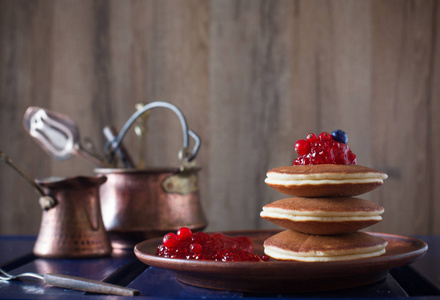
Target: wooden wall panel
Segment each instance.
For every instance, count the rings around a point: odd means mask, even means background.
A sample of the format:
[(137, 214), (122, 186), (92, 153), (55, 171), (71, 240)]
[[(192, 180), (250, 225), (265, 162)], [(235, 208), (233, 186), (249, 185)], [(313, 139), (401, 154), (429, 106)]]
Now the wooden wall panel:
[[(52, 27), (53, 40), (50, 45), (53, 51), (51, 82), (52, 87), (51, 102), (51, 109), (70, 116), (78, 123), (81, 139), (88, 137), (94, 141), (98, 134), (98, 126), (101, 119), (102, 110), (95, 109), (103, 102), (100, 96), (108, 94), (106, 88), (108, 84), (102, 84), (106, 75), (99, 72), (99, 68), (102, 61), (101, 53), (96, 56), (99, 38), (94, 35), (99, 17), (94, 14), (97, 4), (89, 1), (80, 6), (73, 1), (55, 1), (53, 6), (54, 16)], [(62, 162), (56, 161), (52, 162), (52, 173), (57, 176), (91, 175), (92, 171), (88, 162), (81, 158), (75, 156), (70, 159)]]
[[(37, 146), (22, 128), (21, 120), (26, 107), (33, 105), (46, 107), (69, 115), (77, 121), (82, 136), (90, 138), (101, 154), (105, 140), (101, 131), (104, 125), (112, 124), (119, 130), (140, 102), (169, 101), (182, 109), (192, 130), (202, 137), (202, 146), (196, 161), (201, 168), (200, 176), (201, 198), (209, 223), (208, 230), (276, 228), (258, 216), (262, 205), (284, 197), (264, 184), (265, 173), (269, 168), (289, 164), (294, 158), (293, 143), (309, 133), (340, 128), (348, 132), (350, 146), (357, 155), (359, 163), (387, 171), (390, 177), (382, 188), (363, 196), (384, 206), (386, 210), (383, 221), (371, 230), (404, 234), (440, 233), (440, 206), (436, 200), (440, 195), (438, 187), (440, 164), (435, 154), (440, 145), (438, 116), (440, 112), (439, 95), (440, 54), (438, 44), (440, 30), (438, 1), (388, 1), (262, 0), (120, 1), (87, 0), (80, 3), (72, 0), (46, 1), (0, 0), (0, 149), (10, 155), (33, 177), (86, 175), (93, 174), (93, 166), (77, 157), (62, 162), (53, 160)], [(36, 234), (41, 214), (33, 190), (4, 164), (0, 169), (0, 234)], [(177, 118), (169, 111), (157, 108), (149, 116), (145, 158), (147, 166), (175, 166), (182, 139)], [(137, 162), (139, 156), (137, 137), (131, 132), (123, 142)]]
[(209, 194), (217, 200), (209, 202), (207, 209), (213, 228), (256, 228), (263, 222), (258, 215), (262, 206), (267, 203), (267, 194), (271, 192), (264, 183), (264, 174), (275, 162), (281, 163), (283, 157), (289, 159), (291, 141), (284, 145), (286, 135), (291, 129), (283, 130), (285, 122), (289, 122), (290, 100), (290, 78), (291, 68), (289, 31), (293, 2), (285, 1), (214, 1), (211, 10), (211, 38), (212, 42), (211, 59), (211, 99), (210, 117), (212, 132), (210, 147), (209, 178)]
[[(368, 129), (370, 124), (371, 62), (370, 6), (368, 2), (362, 1), (302, 1), (296, 3), (293, 17), (292, 36), (292, 54), (293, 64), (291, 89), (293, 94), (291, 100), (296, 105), (292, 108), (299, 114), (305, 116), (301, 119), (293, 118), (289, 126), (294, 128), (293, 135), (299, 138), (304, 138), (310, 131), (314, 132), (329, 131), (339, 128), (345, 129), (349, 135), (350, 144), (359, 157), (362, 164), (369, 165), (371, 156), (370, 133)], [(292, 143), (297, 139), (291, 138)]]
[(440, 119), (438, 116), (440, 109), (440, 48), (437, 43), (440, 39), (440, 30), (438, 30), (440, 23), (440, 10), (439, 3), (435, 1), (433, 11), (433, 39), (435, 43), (433, 44), (431, 72), (430, 79), (428, 88), (430, 92), (429, 97), (430, 109), (428, 117), (430, 124), (428, 135), (429, 147), (429, 153), (427, 154), (429, 158), (429, 168), (430, 172), (428, 179), (430, 183), (430, 202), (429, 213), (427, 216), (429, 226), (429, 232), (433, 234), (440, 234), (440, 218), (438, 217), (440, 214), (440, 201), (436, 200), (440, 197), (440, 159), (438, 155), (436, 155), (440, 141)]
[[(27, 107), (33, 105), (49, 106), (50, 102), (52, 86), (50, 81), (51, 75), (52, 55), (51, 48), (46, 46), (51, 44), (52, 34), (53, 3), (49, 1), (26, 2), (22, 1), (0, 1), (0, 129), (0, 151), (5, 152), (22, 169), (32, 177), (51, 175), (51, 160), (25, 133), (22, 123), (23, 114)], [(38, 203), (38, 198), (31, 186), (8, 166), (0, 160), (0, 229), (1, 233), (18, 234), (26, 234), (35, 233), (40, 224), (41, 212)]]
[(383, 221), (378, 227), (383, 230), (391, 227), (395, 232), (412, 234), (430, 231), (428, 219), (430, 214), (431, 201), (436, 201), (431, 189), (434, 182), (430, 181), (431, 147), (430, 128), (432, 103), (439, 99), (431, 99), (432, 72), (434, 53), (435, 6), (433, 2), (426, 1), (406, 2), (389, 2), (375, 1), (372, 6), (373, 16), (373, 42), (372, 89), (373, 93), (371, 101), (373, 109), (371, 124), (374, 148), (373, 159), (375, 166), (382, 169), (391, 176), (384, 187), (375, 193), (375, 199), (387, 209)]

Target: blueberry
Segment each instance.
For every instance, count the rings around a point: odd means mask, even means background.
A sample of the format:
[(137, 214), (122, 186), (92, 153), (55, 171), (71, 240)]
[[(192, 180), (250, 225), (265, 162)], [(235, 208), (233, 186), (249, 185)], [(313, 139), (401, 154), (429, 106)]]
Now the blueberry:
[(332, 135), (333, 140), (334, 140), (341, 143), (346, 144), (348, 140), (348, 138), (347, 133), (342, 130), (338, 129), (334, 131), (333, 131), (331, 135)]

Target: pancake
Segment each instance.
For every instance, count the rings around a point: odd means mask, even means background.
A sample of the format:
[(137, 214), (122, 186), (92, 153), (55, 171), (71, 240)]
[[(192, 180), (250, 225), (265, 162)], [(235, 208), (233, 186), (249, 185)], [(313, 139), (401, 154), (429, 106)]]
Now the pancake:
[(386, 251), (387, 241), (379, 237), (363, 232), (358, 232), (341, 235), (324, 236), (322, 235), (310, 235), (289, 230), (285, 230), (265, 240), (264, 245), (264, 253), (275, 259), (282, 260), (294, 260), (308, 262), (323, 262), (362, 259), (383, 255)]
[(383, 207), (370, 201), (357, 198), (351, 198), (347, 197), (341, 198), (314, 198), (292, 197), (273, 202), (264, 206), (260, 216), (265, 219), (278, 225), (285, 228), (310, 234), (328, 235), (349, 233), (357, 231), (375, 224), (382, 220), (381, 214), (385, 211)]
[(382, 185), (384, 180), (388, 177), (385, 173), (364, 166), (356, 165), (321, 164), (323, 165), (306, 165), (288, 166), (275, 168), (268, 171), (265, 183), (271, 187), (287, 195), (305, 197), (348, 197), (357, 196), (368, 192)]

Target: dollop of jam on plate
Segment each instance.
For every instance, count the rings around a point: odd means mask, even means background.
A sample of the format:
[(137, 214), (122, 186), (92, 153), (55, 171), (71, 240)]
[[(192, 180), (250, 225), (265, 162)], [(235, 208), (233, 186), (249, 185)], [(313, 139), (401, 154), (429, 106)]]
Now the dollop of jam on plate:
[(236, 261), (249, 261), (253, 262), (268, 261), (269, 257), (265, 255), (260, 255), (253, 253), (253, 245), (251, 239), (244, 236), (230, 237), (220, 233), (216, 233), (210, 234), (202, 232), (193, 233), (188, 227), (182, 227), (175, 233), (171, 232), (164, 235), (162, 244), (158, 246), (157, 255), (161, 257), (179, 259), (189, 259), (211, 261), (223, 261), (227, 262)]

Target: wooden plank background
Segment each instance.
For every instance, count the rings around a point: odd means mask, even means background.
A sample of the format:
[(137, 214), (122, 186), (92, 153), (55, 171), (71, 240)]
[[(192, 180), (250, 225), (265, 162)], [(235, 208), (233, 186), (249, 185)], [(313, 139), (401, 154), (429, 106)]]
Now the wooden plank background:
[[(331, 131), (340, 127), (348, 132), (350, 146), (357, 155), (359, 163), (385, 171), (391, 176), (381, 188), (363, 196), (384, 206), (386, 210), (383, 221), (370, 230), (400, 234), (440, 234), (440, 160), (437, 153), (440, 146), (440, 45), (440, 10), (438, 1), (368, 0), (364, 1), (288, 0), (230, 0), (148, 1), (0, 0), (0, 150), (5, 152), (32, 177), (93, 175), (93, 166), (76, 157), (60, 162), (49, 157), (24, 131), (21, 121), (25, 110), (30, 105), (45, 107), (68, 115), (78, 122), (82, 137), (90, 137), (98, 151), (102, 151), (104, 140), (101, 129), (109, 123), (120, 129), (135, 109), (135, 104), (160, 100), (171, 102), (182, 109), (192, 129), (203, 138), (197, 161), (202, 170), (199, 174), (202, 204), (209, 222), (208, 230), (276, 228), (258, 216), (263, 205), (284, 197), (264, 184), (265, 172), (270, 168), (290, 164), (294, 157), (293, 144), (311, 132)], [(0, 169), (0, 234), (37, 234), (41, 215), (35, 193), (24, 180), (4, 164)], [(177, 117), (165, 110), (154, 110), (150, 117), (145, 157), (148, 166), (178, 166), (177, 154), (182, 142)], [(138, 157), (138, 143), (131, 132), (125, 143), (134, 157)]]

